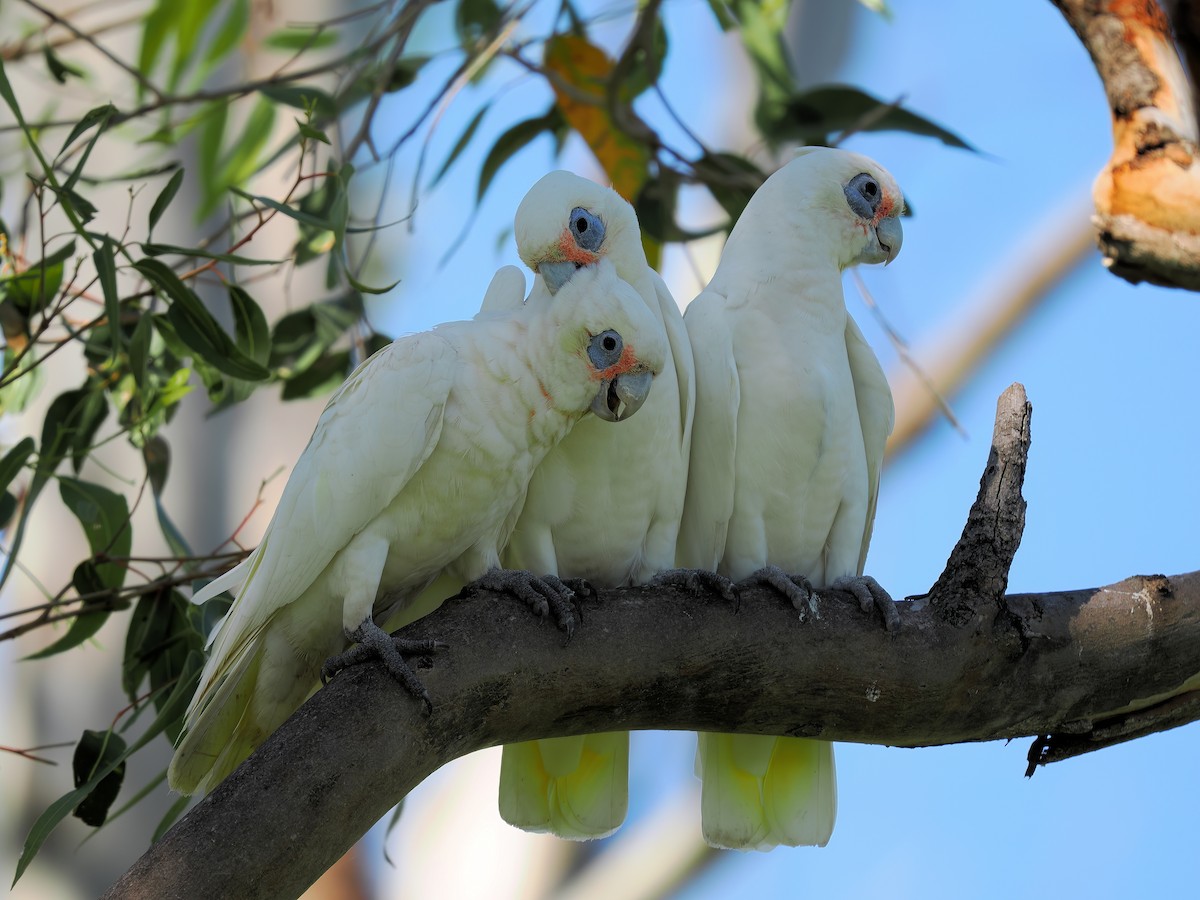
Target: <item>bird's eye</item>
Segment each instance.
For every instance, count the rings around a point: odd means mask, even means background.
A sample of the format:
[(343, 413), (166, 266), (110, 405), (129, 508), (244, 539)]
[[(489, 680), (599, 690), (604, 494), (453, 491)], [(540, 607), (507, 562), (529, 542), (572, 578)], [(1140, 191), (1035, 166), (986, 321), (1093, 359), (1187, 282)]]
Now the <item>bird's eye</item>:
[(571, 212), (569, 220), (569, 229), (577, 246), (584, 250), (594, 253), (599, 252), (605, 237), (606, 231), (603, 221), (595, 214), (581, 207), (576, 207)]
[(596, 369), (603, 370), (619, 363), (624, 348), (622, 337), (617, 331), (610, 329), (593, 336), (590, 341), (587, 350), (588, 357)]
[(867, 173), (860, 173), (852, 178), (845, 186), (844, 191), (847, 202), (852, 211), (859, 217), (868, 219), (873, 218), (882, 200), (883, 193), (877, 179)]

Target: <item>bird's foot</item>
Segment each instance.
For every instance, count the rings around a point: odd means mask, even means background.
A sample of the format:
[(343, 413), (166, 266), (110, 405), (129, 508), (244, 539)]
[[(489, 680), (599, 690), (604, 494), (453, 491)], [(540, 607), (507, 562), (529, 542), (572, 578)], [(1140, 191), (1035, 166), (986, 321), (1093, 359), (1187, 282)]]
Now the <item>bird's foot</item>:
[(835, 580), (829, 587), (849, 592), (857, 599), (861, 610), (865, 613), (869, 613), (874, 609), (878, 609), (883, 618), (885, 628), (889, 633), (899, 630), (901, 623), (897, 605), (888, 593), (872, 576), (846, 576)]
[(673, 568), (658, 573), (646, 584), (653, 587), (678, 587), (698, 596), (708, 595), (714, 592), (720, 594), (722, 598), (735, 604), (735, 612), (740, 602), (740, 595), (735, 584), (729, 579), (715, 572), (703, 569)]
[(373, 659), (379, 659), (392, 676), (424, 704), (427, 713), (432, 710), (432, 704), (428, 691), (405, 660), (403, 655), (426, 654), (448, 649), (449, 644), (435, 640), (412, 640), (390, 635), (368, 618), (346, 637), (355, 643), (345, 651), (327, 659), (321, 668), (321, 680), (324, 685), (340, 671), (348, 667)]
[(806, 621), (810, 616), (815, 619), (821, 617), (818, 606), (819, 596), (806, 577), (798, 574), (789, 574), (777, 566), (767, 565), (754, 572), (740, 583), (753, 583), (767, 585), (785, 596), (799, 612), (801, 621)]
[(595, 589), (583, 579), (569, 579), (565, 581), (553, 575), (536, 576), (526, 571), (494, 568), (461, 590), (453, 599), (460, 599), (473, 595), (481, 589), (509, 593), (526, 604), (541, 619), (552, 615), (559, 629), (565, 632), (569, 642), (576, 625), (574, 607), (570, 599), (578, 592), (582, 595), (595, 595)]

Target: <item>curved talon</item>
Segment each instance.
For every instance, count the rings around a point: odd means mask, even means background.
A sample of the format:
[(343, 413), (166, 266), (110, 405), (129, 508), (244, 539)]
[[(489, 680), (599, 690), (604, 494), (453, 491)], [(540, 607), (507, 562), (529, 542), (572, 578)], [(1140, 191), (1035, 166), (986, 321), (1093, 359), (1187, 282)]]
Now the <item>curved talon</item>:
[(798, 574), (789, 574), (778, 566), (768, 565), (758, 569), (739, 584), (754, 583), (765, 584), (785, 596), (799, 612), (801, 621), (807, 621), (809, 614), (815, 619), (821, 617), (818, 606), (819, 596), (806, 577)]
[(547, 618), (553, 610), (557, 627), (566, 632), (568, 641), (573, 633), (575, 625), (573, 608), (570, 601), (573, 594), (571, 587), (555, 575), (547, 575), (540, 578), (526, 571), (514, 570), (491, 569), (466, 588), (459, 594), (474, 593), (481, 589), (509, 593), (526, 604), (539, 618)]
[(874, 609), (878, 609), (883, 617), (885, 629), (889, 632), (895, 632), (900, 628), (901, 622), (897, 606), (887, 591), (872, 576), (848, 576), (837, 579), (832, 583), (831, 587), (851, 593), (858, 601), (861, 610), (865, 613), (869, 613)]
[(648, 582), (648, 586), (669, 586), (678, 587), (698, 596), (719, 593), (723, 599), (735, 603), (735, 612), (740, 609), (740, 592), (732, 580), (713, 571), (703, 569), (675, 568), (659, 572)]
[(322, 685), (326, 685), (338, 673), (347, 667), (359, 664), (373, 658), (379, 659), (391, 675), (410, 693), (422, 702), (428, 715), (432, 710), (432, 702), (427, 690), (405, 660), (404, 655), (425, 654), (447, 649), (449, 645), (445, 642), (433, 639), (421, 639), (417, 640), (390, 636), (369, 618), (353, 631), (346, 634), (353, 643), (348, 649), (325, 660), (320, 671)]

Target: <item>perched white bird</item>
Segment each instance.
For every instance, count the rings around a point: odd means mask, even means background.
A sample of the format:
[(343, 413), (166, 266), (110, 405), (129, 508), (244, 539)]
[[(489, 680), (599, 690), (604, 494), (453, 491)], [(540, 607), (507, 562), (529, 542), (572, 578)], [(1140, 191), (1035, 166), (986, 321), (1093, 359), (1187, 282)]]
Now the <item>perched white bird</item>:
[[(680, 535), (680, 564), (713, 569), (737, 581), (752, 576), (780, 588), (805, 615), (817, 609), (812, 587), (836, 586), (854, 592), (866, 609), (878, 604), (890, 626), (896, 615), (890, 600), (873, 579), (861, 577), (871, 534), (885, 443), (894, 419), (892, 399), (882, 368), (844, 305), (841, 271), (858, 263), (889, 263), (901, 249), (903, 197), (893, 178), (873, 160), (846, 151), (813, 147), (804, 150), (761, 185), (732, 230), (713, 280), (686, 310), (685, 320), (697, 365), (697, 397), (687, 499)], [(767, 850), (776, 845), (825, 845), (831, 834), (836, 813), (836, 787), (832, 743), (792, 738), (700, 734), (696, 766), (702, 781), (702, 822), (705, 839), (716, 847)]]
[[(643, 584), (673, 564), (685, 489), (693, 404), (694, 367), (681, 313), (662, 280), (646, 262), (635, 212), (616, 192), (568, 172), (555, 171), (538, 180), (520, 204), (514, 223), (519, 254), (537, 276), (525, 305), (540, 310), (576, 301), (559, 288), (578, 268), (606, 258), (642, 298), (671, 354), (639, 416), (615, 434), (584, 421), (545, 457), (532, 477), (525, 504), (502, 559), (508, 567), (586, 579), (600, 588)], [(623, 821), (627, 806), (628, 734), (623, 732), (544, 740), (504, 746), (499, 801), (502, 818), (521, 828), (577, 840), (610, 835)], [(498, 289), (496, 278), (488, 302), (514, 302), (513, 286)]]
[(169, 769), (170, 785), (183, 793), (211, 790), (303, 702), (323, 674), (370, 655), (379, 655), (398, 679), (428, 703), (428, 696), (400, 654), (436, 650), (432, 643), (395, 640), (378, 627), (441, 574), (459, 585), (493, 572), (536, 464), (589, 411), (614, 422), (633, 414), (646, 399), (654, 375), (663, 369), (668, 348), (655, 319), (607, 260), (574, 273), (560, 292), (563, 303), (531, 306), (469, 322), (456, 322), (397, 340), (360, 365), (330, 400), (293, 471), (260, 545), (242, 565), (196, 594), (197, 603), (231, 587), (237, 588), (235, 602), (210, 641), (211, 649)]

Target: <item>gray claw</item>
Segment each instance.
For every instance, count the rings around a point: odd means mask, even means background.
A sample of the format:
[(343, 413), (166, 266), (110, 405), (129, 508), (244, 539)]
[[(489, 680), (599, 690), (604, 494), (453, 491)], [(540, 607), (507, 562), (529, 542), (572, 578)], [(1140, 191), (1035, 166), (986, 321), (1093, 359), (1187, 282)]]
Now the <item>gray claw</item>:
[(390, 635), (373, 622), (372, 618), (368, 618), (356, 629), (346, 635), (354, 644), (345, 651), (327, 659), (321, 669), (321, 680), (324, 685), (342, 669), (373, 659), (379, 659), (392, 676), (424, 704), (427, 715), (432, 710), (432, 702), (427, 690), (404, 659), (404, 654), (425, 654), (447, 649), (449, 645), (439, 640), (411, 640)]
[(463, 589), (459, 596), (465, 596), (482, 589), (509, 593), (526, 603), (537, 616), (544, 618), (553, 613), (557, 626), (566, 633), (568, 642), (572, 636), (575, 626), (574, 608), (571, 602), (574, 592), (568, 584), (553, 575), (538, 577), (529, 572), (518, 570), (492, 569)]
[(837, 579), (831, 584), (832, 588), (849, 592), (857, 599), (861, 610), (865, 613), (869, 613), (874, 609), (878, 609), (883, 617), (885, 629), (890, 633), (899, 630), (901, 622), (897, 606), (887, 591), (872, 576), (847, 576)]
[(778, 566), (767, 565), (753, 573), (740, 583), (759, 583), (768, 585), (789, 599), (795, 609), (799, 610), (801, 621), (807, 621), (810, 613), (813, 619), (821, 618), (818, 606), (819, 596), (805, 576), (797, 574), (789, 574)]
[(675, 568), (659, 572), (648, 582), (648, 586), (669, 586), (682, 588), (693, 594), (702, 596), (716, 592), (725, 600), (740, 604), (740, 595), (735, 584), (728, 578), (715, 572), (703, 569)]

